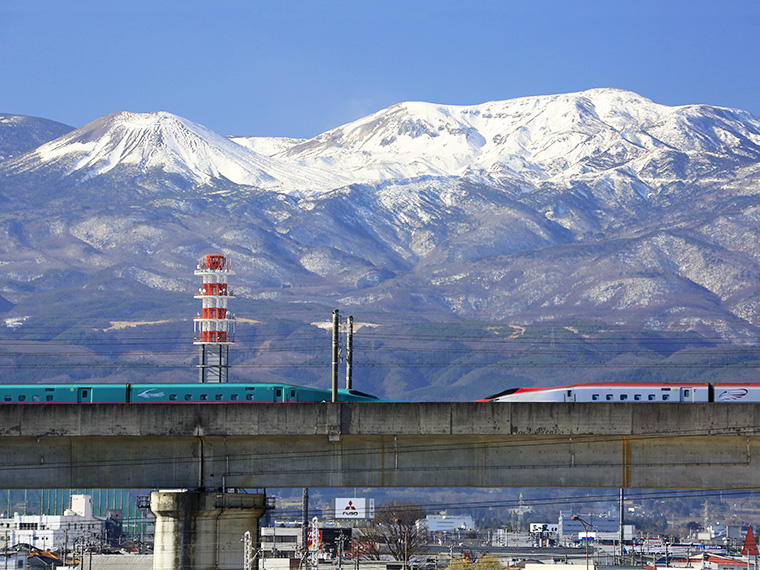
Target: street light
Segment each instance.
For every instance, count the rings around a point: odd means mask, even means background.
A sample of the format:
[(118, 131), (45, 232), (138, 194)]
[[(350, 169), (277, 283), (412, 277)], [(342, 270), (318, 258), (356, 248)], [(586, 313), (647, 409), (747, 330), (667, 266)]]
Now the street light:
[(589, 568), (588, 549), (588, 542), (589, 538), (588, 534), (588, 530), (592, 525), (588, 522), (581, 518), (577, 516), (572, 516), (570, 520), (577, 520), (583, 525), (586, 537), (585, 544), (585, 554), (586, 570), (590, 569)]
[(395, 521), (398, 524), (403, 527), (404, 533), (404, 563), (403, 570), (407, 570), (408, 558), (408, 530), (405, 524), (404, 526), (401, 518), (396, 518)]

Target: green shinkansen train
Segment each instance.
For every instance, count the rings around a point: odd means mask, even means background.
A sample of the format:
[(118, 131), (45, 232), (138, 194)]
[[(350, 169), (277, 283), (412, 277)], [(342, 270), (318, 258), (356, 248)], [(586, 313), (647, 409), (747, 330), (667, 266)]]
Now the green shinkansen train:
[[(328, 402), (332, 400), (332, 391), (284, 384), (250, 383), (209, 383), (173, 384), (0, 384), (0, 404), (68, 403), (73, 404), (119, 403), (132, 404), (159, 403), (226, 403), (237, 402), (260, 403), (285, 402)], [(354, 390), (338, 389), (338, 402), (380, 401), (376, 397)]]

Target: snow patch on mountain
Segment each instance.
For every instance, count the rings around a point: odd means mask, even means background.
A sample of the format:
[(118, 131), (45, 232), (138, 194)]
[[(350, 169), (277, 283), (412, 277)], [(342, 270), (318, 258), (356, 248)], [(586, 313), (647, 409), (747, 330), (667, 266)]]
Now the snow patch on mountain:
[(159, 243), (167, 237), (165, 231), (147, 222), (130, 217), (104, 216), (96, 216), (72, 226), (70, 230), (71, 234), (96, 249), (126, 248), (135, 247), (146, 253), (151, 253)]
[(258, 154), (265, 156), (271, 156), (289, 149), (309, 139), (282, 137), (253, 137), (229, 136), (230, 140)]

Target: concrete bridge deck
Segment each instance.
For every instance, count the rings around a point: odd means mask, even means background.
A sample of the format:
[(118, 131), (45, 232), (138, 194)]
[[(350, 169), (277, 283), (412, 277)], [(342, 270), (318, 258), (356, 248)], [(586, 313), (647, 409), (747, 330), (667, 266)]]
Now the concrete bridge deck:
[(146, 404), (0, 405), (0, 485), (4, 488), (210, 488), (233, 487), (548, 487), (614, 488), (686, 488), (719, 489), (760, 487), (760, 404), (478, 403), (433, 403)]

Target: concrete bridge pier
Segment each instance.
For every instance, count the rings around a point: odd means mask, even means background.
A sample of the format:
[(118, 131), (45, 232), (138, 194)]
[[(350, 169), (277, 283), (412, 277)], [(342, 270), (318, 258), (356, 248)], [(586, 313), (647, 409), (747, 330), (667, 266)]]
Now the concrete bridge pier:
[(151, 492), (150, 508), (156, 517), (154, 552), (154, 570), (239, 570), (243, 567), (244, 555), (244, 543), (240, 541), (248, 530), (255, 539), (254, 548), (258, 547), (259, 521), (266, 511), (266, 498), (264, 494), (250, 494), (228, 493), (192, 490)]

